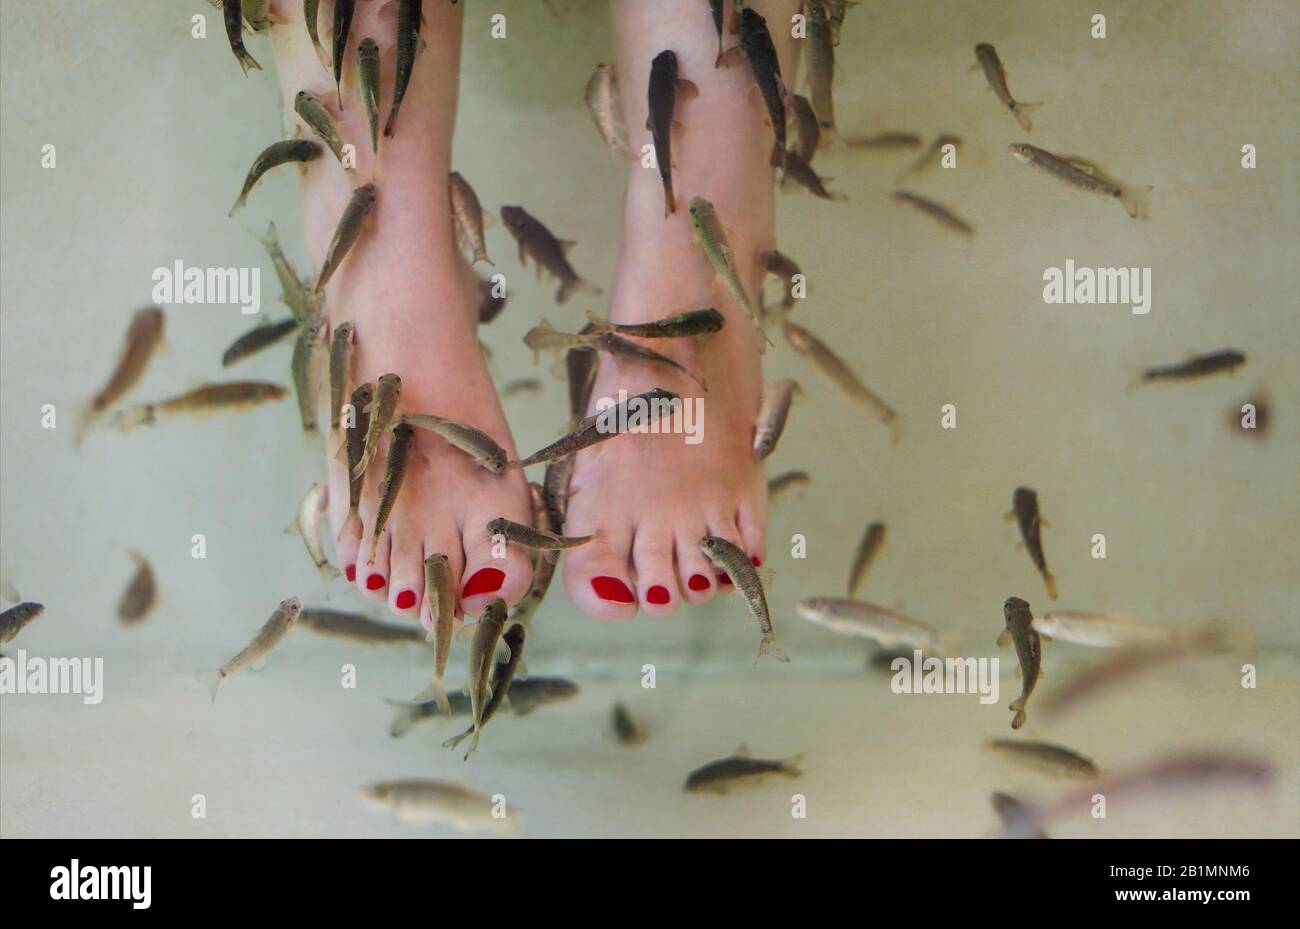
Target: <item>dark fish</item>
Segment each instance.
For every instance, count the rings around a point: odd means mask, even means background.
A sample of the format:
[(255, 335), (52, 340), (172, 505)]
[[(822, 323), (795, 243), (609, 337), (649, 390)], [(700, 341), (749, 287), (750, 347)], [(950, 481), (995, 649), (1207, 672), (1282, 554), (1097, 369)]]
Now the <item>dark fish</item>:
[(1049, 596), (1053, 599), (1057, 598), (1055, 579), (1047, 567), (1041, 543), (1040, 529), (1042, 524), (1040, 517), (1036, 492), (1026, 487), (1017, 487), (1013, 493), (1013, 508), (1004, 516), (1008, 520), (1017, 522), (1024, 545), (1037, 569), (1042, 576)]
[(877, 521), (869, 524), (856, 551), (850, 571), (848, 586), (848, 596), (853, 597), (863, 581), (884, 543), (886, 534), (886, 524)]
[(773, 501), (792, 487), (799, 486), (807, 486), (811, 480), (810, 476), (806, 471), (798, 470), (792, 470), (781, 474), (769, 480), (767, 487), (769, 499)]
[(802, 187), (820, 199), (836, 202), (845, 202), (848, 198), (841, 193), (829, 191), (824, 184), (831, 179), (819, 177), (809, 164), (792, 151), (786, 153), (782, 186), (783, 190), (789, 190), (792, 183)]
[(566, 370), (570, 404), (571, 426), (585, 417), (598, 368), (598, 352), (588, 347), (575, 347), (566, 352)]
[(244, 205), (249, 194), (264, 174), (275, 167), (289, 163), (305, 164), (320, 156), (324, 150), (319, 144), (308, 139), (291, 139), (273, 143), (261, 152), (252, 163), (239, 196), (227, 216), (231, 216)]
[(998, 637), (997, 646), (1003, 648), (1009, 639), (1014, 645), (1022, 675), (1022, 693), (1008, 706), (1015, 714), (1011, 724), (1012, 728), (1018, 730), (1023, 726), (1026, 718), (1026, 704), (1040, 676), (1042, 651), (1041, 639), (1033, 627), (1033, 618), (1029, 603), (1017, 597), (1009, 597), (1004, 604), (1005, 627)]
[(1002, 820), (1006, 829), (1005, 838), (1023, 838), (1046, 839), (1050, 837), (1035, 823), (1036, 813), (1027, 803), (1002, 792), (994, 792), (991, 796), (991, 805)]
[(650, 411), (650, 419), (654, 420), (666, 410), (674, 409), (680, 401), (679, 396), (663, 388), (653, 388), (648, 391), (628, 398), (624, 403), (608, 408), (579, 421), (569, 433), (524, 459), (508, 462), (507, 467), (522, 468), (534, 464), (555, 460), (620, 435), (620, 427), (632, 425), (629, 411), (644, 407)]
[(1229, 349), (1192, 357), (1186, 361), (1165, 366), (1148, 368), (1142, 374), (1142, 383), (1162, 381), (1175, 381), (1196, 379), (1224, 372), (1235, 373), (1236, 368), (1245, 364), (1247, 360), (1246, 355), (1239, 351)]
[(651, 133), (657, 163), (665, 194), (665, 217), (675, 212), (672, 178), (671, 133), (675, 121), (674, 116), (677, 97), (680, 92), (688, 97), (695, 95), (698, 91), (692, 82), (678, 77), (677, 55), (669, 49), (658, 54), (652, 61), (648, 87), (648, 112), (645, 127)]
[(397, 23), (397, 40), (396, 73), (393, 104), (384, 131), (385, 137), (391, 137), (394, 132), (396, 118), (409, 83), (420, 40), (419, 34), (422, 20), (422, 0), (398, 0)]
[(710, 334), (719, 331), (726, 321), (721, 313), (713, 307), (675, 313), (658, 320), (640, 323), (613, 323), (589, 311), (587, 315), (593, 332), (612, 331), (621, 335), (642, 338), (680, 338)]
[(490, 323), (498, 316), (505, 307), (508, 300), (508, 293), (504, 293), (498, 298), (494, 293), (496, 285), (490, 280), (480, 279), (479, 286), (480, 295), (479, 310), (479, 324), (485, 324)]
[(613, 332), (598, 332), (588, 336), (589, 343), (598, 350), (613, 355), (617, 358), (665, 367), (682, 374), (694, 381), (702, 391), (708, 392), (707, 383), (703, 377), (694, 373), (671, 358), (629, 340)]
[(320, 294), (361, 234), (366, 219), (371, 212), (376, 201), (376, 191), (373, 182), (354, 189), (347, 205), (338, 223), (314, 289), (315, 293)]
[(989, 748), (1025, 767), (1056, 777), (1066, 777), (1076, 779), (1094, 779), (1100, 775), (1100, 770), (1092, 760), (1066, 747), (1050, 743), (1016, 739), (994, 738), (988, 744)]
[(241, 4), (241, 0), (223, 0), (223, 13), (224, 23), (229, 43), (234, 54), (241, 66), (242, 71), (246, 75), (250, 68), (261, 70), (261, 66), (246, 49), (243, 42), (242, 32), (243, 22)]
[(0, 613), (0, 644), (5, 644), (13, 640), (23, 628), (39, 617), (44, 612), (44, 607), (41, 603), (29, 602), (22, 602)]
[(933, 219), (952, 231), (967, 237), (973, 236), (974, 230), (970, 224), (945, 207), (941, 205), (911, 192), (897, 191), (892, 195), (894, 201), (905, 205)]
[(975, 49), (977, 60), (989, 84), (1001, 104), (1009, 110), (1023, 130), (1027, 132), (1031, 130), (1031, 122), (1027, 114), (1029, 110), (1035, 108), (1041, 104), (1019, 102), (1013, 98), (1008, 88), (1005, 70), (993, 46), (987, 43), (979, 43)]
[(711, 15), (718, 38), (718, 50), (715, 62), (715, 69), (721, 65), (723, 55), (724, 33), (725, 0), (709, 0)]
[[(552, 677), (534, 677), (524, 680), (515, 678), (508, 689), (509, 701), (503, 711), (518, 717), (524, 717), (543, 706), (573, 698), (579, 691), (578, 685), (564, 678)], [(443, 714), (433, 700), (426, 703), (412, 703), (388, 700), (389, 704), (398, 708), (398, 712), (390, 728), (390, 735), (395, 738), (402, 736), (415, 724), (425, 719), (442, 718)], [(448, 695), (450, 716), (455, 717), (472, 715), (471, 698), (462, 692)], [(499, 670), (505, 661), (496, 666)]]
[(619, 702), (613, 708), (611, 714), (611, 726), (618, 741), (624, 745), (636, 745), (645, 740), (645, 734), (633, 718), (623, 703)]
[(341, 78), (351, 24), (355, 11), (356, 0), (333, 0), (333, 67), (340, 110), (344, 109), (341, 94)]
[(297, 331), (300, 323), (293, 316), (281, 321), (259, 325), (239, 337), (227, 348), (222, 357), (222, 367), (228, 367), (266, 348), (278, 343)]
[(370, 415), (366, 410), (373, 400), (374, 388), (372, 384), (367, 383), (359, 386), (351, 393), (350, 402), (352, 410), (353, 425), (346, 425), (343, 451), (346, 457), (349, 479), (349, 510), (345, 525), (358, 514), (359, 501), (364, 483), (364, 472), (357, 474), (356, 470), (363, 457), (369, 428)]
[(791, 94), (789, 100), (795, 140), (790, 152), (795, 155), (810, 165), (820, 144), (821, 132), (817, 116), (809, 100), (802, 95)]
[(373, 564), (376, 556), (378, 543), (394, 507), (408, 469), (409, 462), (414, 440), (414, 428), (406, 423), (400, 423), (392, 429), (392, 439), (389, 446), (384, 473), (379, 490), (379, 501), (375, 519), (371, 548), (368, 563)]
[(737, 782), (751, 782), (764, 776), (777, 774), (793, 778), (799, 777), (801, 772), (796, 765), (800, 756), (785, 760), (758, 759), (750, 757), (747, 748), (743, 745), (737, 749), (736, 754), (707, 764), (690, 773), (683, 788), (688, 792), (709, 792), (724, 794)]
[(566, 516), (569, 488), (574, 462), (573, 455), (568, 455), (547, 463), (544, 475), (543, 486), (543, 498), (548, 516), (549, 530), (558, 533), (562, 533)]
[(582, 546), (596, 538), (600, 532), (578, 537), (565, 537), (549, 531), (535, 528), (499, 516), (487, 524), (488, 535), (494, 537), (499, 535), (511, 542), (542, 552), (546, 560), (554, 562), (560, 551)]
[(532, 257), (540, 274), (543, 269), (561, 282), (556, 295), (557, 302), (563, 304), (577, 289), (585, 289), (597, 294), (601, 293), (600, 289), (581, 279), (568, 261), (567, 253), (577, 243), (556, 238), (549, 229), (520, 206), (502, 206), (501, 213), (504, 225), (518, 243), (520, 263), (526, 266), (526, 257)]
[(378, 96), (380, 81), (380, 55), (377, 44), (374, 39), (367, 37), (359, 45), (357, 51), (357, 65), (358, 83), (372, 143), (372, 153), (377, 153), (379, 110)]
[(299, 625), (321, 636), (367, 645), (384, 645), (425, 644), (425, 634), (418, 625), (408, 624), (399, 625), (377, 621), (358, 613), (320, 608), (305, 608), (301, 613), (298, 620)]
[(125, 625), (135, 624), (143, 620), (153, 608), (157, 599), (157, 585), (152, 567), (143, 555), (133, 552), (129, 554), (136, 565), (136, 572), (121, 598), (118, 607), (119, 620)]
[(146, 307), (136, 312), (132, 318), (119, 359), (105, 386), (95, 394), (80, 419), (75, 441), (80, 444), (86, 432), (101, 414), (124, 397), (142, 378), (150, 360), (164, 340), (164, 313), (159, 307)]
[(741, 11), (740, 43), (765, 101), (773, 128), (775, 137), (770, 163), (774, 166), (784, 166), (786, 152), (785, 107), (786, 89), (782, 79), (778, 57), (764, 18), (751, 8), (747, 7)]

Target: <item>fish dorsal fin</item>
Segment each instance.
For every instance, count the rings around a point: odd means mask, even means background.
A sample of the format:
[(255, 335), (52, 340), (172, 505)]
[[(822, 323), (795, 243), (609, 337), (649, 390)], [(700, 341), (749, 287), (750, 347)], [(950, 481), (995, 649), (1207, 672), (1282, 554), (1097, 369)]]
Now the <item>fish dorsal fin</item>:
[(560, 246), (566, 257), (569, 253), (578, 243), (572, 240), (558, 240)]
[(747, 744), (742, 742), (736, 749), (734, 753), (735, 756), (741, 758), (747, 758), (751, 757), (750, 749)]

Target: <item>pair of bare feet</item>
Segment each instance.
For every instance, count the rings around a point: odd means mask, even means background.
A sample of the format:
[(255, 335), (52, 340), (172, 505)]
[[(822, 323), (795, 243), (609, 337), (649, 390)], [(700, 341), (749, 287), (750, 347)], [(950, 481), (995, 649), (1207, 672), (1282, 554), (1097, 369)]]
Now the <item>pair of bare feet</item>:
[[(690, 217), (683, 207), (666, 219), (658, 172), (630, 163), (618, 263), (609, 295), (608, 315), (614, 322), (648, 321), (685, 309), (716, 306), (727, 320), (721, 331), (703, 339), (657, 340), (651, 346), (704, 378), (707, 394), (686, 377), (602, 356), (591, 402), (663, 386), (686, 398), (704, 396), (703, 442), (689, 445), (680, 435), (625, 435), (578, 454), (573, 471), (565, 533), (601, 535), (564, 556), (563, 581), (575, 605), (599, 620), (627, 620), (641, 609), (662, 617), (712, 598), (726, 583), (698, 547), (706, 533), (731, 539), (760, 561), (765, 545), (766, 483), (750, 447), (763, 389), (760, 359), (749, 321), (721, 286), (701, 249), (693, 246)], [(477, 341), (477, 279), (454, 243), (447, 186), (459, 64), (461, 5), (425, 4), (424, 50), (420, 53), (393, 138), (382, 138), (378, 159), (370, 158), (368, 130), (355, 87), (344, 82), (340, 128), (359, 150), (358, 177), (376, 180), (379, 198), (364, 235), (326, 289), (331, 323), (353, 320), (356, 334), (352, 379), (361, 384), (393, 371), (402, 376), (401, 410), (434, 413), (475, 425), (519, 457)], [(382, 467), (369, 469), (359, 519), (345, 525), (348, 496), (345, 463), (329, 455), (330, 512), (340, 566), (359, 591), (407, 619), (425, 618), (423, 560), (435, 551), (447, 554), (465, 614), (476, 615), (496, 596), (514, 604), (528, 591), (533, 573), (528, 551), (513, 544), (498, 558), (486, 526), (496, 516), (531, 523), (530, 494), (522, 471), (492, 475), (434, 436), (420, 433), (413, 462), (372, 564), (368, 559)], [(674, 140), (674, 181), (681, 205), (698, 195), (712, 201), (728, 230), (748, 292), (755, 295), (762, 279), (757, 252), (773, 247), (772, 132), (747, 68), (714, 69), (717, 41), (706, 4), (685, 0), (656, 4), (616, 0), (612, 15), (623, 113), (634, 150), (647, 140), (645, 86), (652, 57), (667, 47), (677, 52), (680, 71), (700, 88), (699, 97), (680, 104)], [(303, 181), (305, 228), (310, 253), (318, 268), (354, 181), (327, 155), (312, 166)], [(335, 88), (305, 39), (299, 3), (279, 10), (289, 27), (272, 31), (286, 101), (303, 88), (325, 99)], [(385, 50), (393, 34), (391, 5), (359, 5), (351, 36), (374, 36)], [(392, 50), (385, 53), (383, 100), (391, 100)], [(344, 72), (354, 72), (353, 48)], [(793, 51), (777, 37), (785, 58)]]

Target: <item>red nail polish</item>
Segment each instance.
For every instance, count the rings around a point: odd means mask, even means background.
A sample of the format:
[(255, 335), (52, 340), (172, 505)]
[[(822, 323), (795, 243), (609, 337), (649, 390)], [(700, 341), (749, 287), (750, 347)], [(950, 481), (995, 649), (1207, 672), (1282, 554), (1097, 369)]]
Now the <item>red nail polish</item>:
[(351, 583), (355, 582), (356, 576), (356, 567), (354, 563), (353, 565), (348, 565), (345, 569), (345, 575), (348, 582)]
[(706, 576), (699, 574), (693, 574), (688, 580), (688, 587), (693, 591), (698, 592), (708, 590), (710, 586), (710, 581)]
[(720, 586), (732, 585), (733, 583), (729, 576), (725, 573), (718, 573), (717, 578)]
[(669, 603), (671, 599), (671, 595), (667, 588), (661, 585), (654, 585), (647, 591), (646, 598), (649, 603), (657, 605), (663, 605)]
[(474, 574), (465, 585), (462, 594), (463, 598), (480, 594), (494, 592), (500, 589), (505, 579), (505, 574), (502, 570), (491, 567), (481, 569)]
[(366, 580), (366, 588), (371, 591), (376, 591), (383, 588), (386, 584), (386, 580), (382, 575), (376, 574), (370, 574)]
[(761, 566), (762, 560), (757, 556), (753, 556), (751, 559), (752, 564), (756, 567)]
[(611, 576), (598, 576), (592, 579), (592, 586), (599, 597), (608, 601), (624, 603), (635, 603), (635, 598), (632, 592), (624, 582)]
[(397, 609), (404, 610), (409, 609), (415, 605), (416, 601), (416, 594), (410, 590), (403, 590), (396, 596), (395, 603)]

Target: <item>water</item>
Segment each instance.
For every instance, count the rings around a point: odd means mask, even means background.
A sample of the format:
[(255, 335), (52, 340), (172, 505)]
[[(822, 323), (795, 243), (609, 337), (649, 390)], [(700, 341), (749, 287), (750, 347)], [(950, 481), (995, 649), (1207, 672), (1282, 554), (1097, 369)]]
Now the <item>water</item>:
[[(872, 2), (851, 12), (839, 51), (838, 118), (846, 135), (901, 129), (963, 136), (958, 169), (908, 182), (977, 226), (969, 243), (888, 202), (907, 156), (858, 153), (818, 157), (848, 204), (780, 197), (779, 243), (809, 274), (812, 289), (797, 318), (832, 343), (910, 422), (897, 450), (813, 379), (783, 344), (767, 354), (768, 375), (808, 382), (769, 470), (809, 469), (814, 483), (775, 506), (769, 530), (773, 615), (791, 665), (752, 664), (758, 634), (736, 597), (663, 619), (604, 626), (575, 612), (558, 584), (537, 618), (528, 653), (533, 674), (568, 674), (583, 687), (578, 700), (493, 724), (471, 763), (442, 750), (433, 726), (390, 740), (383, 697), (413, 694), (428, 676), (420, 651), (376, 652), (295, 634), (265, 667), (227, 684), (214, 707), (193, 676), (232, 655), (285, 595), (323, 605), (325, 594), (297, 539), (280, 533), (321, 463), (299, 437), (292, 403), (239, 416), (95, 435), (74, 451), (75, 413), (107, 374), (131, 311), (149, 302), (152, 269), (174, 263), (263, 267), (268, 298), (276, 290), (253, 233), (274, 218), (290, 255), (303, 265), (296, 185), (289, 172), (264, 179), (244, 214), (224, 218), (253, 153), (281, 131), (272, 72), (240, 79), (217, 19), (203, 2), (5, 4), (3, 8), (0, 342), (0, 572), (47, 613), (4, 651), (105, 658), (105, 699), (6, 695), (0, 705), (0, 834), (19, 835), (419, 835), (352, 801), (361, 783), (395, 776), (438, 776), (507, 795), (532, 835), (992, 835), (991, 790), (1050, 797), (1061, 786), (980, 751), (985, 738), (1008, 734), (1006, 704), (1019, 685), (1005, 650), (1000, 702), (984, 708), (974, 696), (897, 696), (862, 664), (868, 649), (799, 622), (791, 609), (801, 596), (841, 593), (855, 543), (870, 519), (888, 522), (891, 542), (866, 583), (869, 597), (963, 634), (963, 654), (992, 655), (1006, 595), (1048, 602), (1004, 512), (1017, 483), (1037, 488), (1048, 521), (1043, 540), (1067, 609), (1118, 610), (1173, 624), (1218, 620), (1239, 637), (1234, 654), (1176, 666), (1049, 727), (1031, 712), (1026, 734), (1074, 746), (1111, 771), (1174, 748), (1217, 747), (1263, 756), (1279, 770), (1266, 795), (1189, 796), (1063, 823), (1059, 835), (1290, 835), (1300, 834), (1300, 627), (1297, 367), (1297, 12), (1291, 4), (1148, 3), (1111, 16), (1106, 40), (1089, 38), (1089, 4)], [(487, 205), (522, 202), (579, 245), (574, 263), (599, 283), (611, 275), (623, 175), (599, 145), (580, 98), (591, 67), (610, 58), (603, 5), (574, 2), (558, 22), (536, 4), (506, 1), (510, 39), (487, 38), (488, 4), (470, 2), (455, 152)], [(969, 68), (977, 40), (997, 45), (1019, 96), (1041, 101), (1030, 142), (1094, 159), (1119, 178), (1155, 186), (1148, 223), (1030, 172), (1004, 152), (1023, 136)], [(249, 322), (232, 307), (167, 307), (170, 349), (153, 363), (136, 398), (163, 397), (219, 375), (219, 353)], [(1042, 271), (1069, 259), (1081, 266), (1151, 266), (1155, 298), (1146, 317), (1120, 307), (1043, 305)], [(768, 758), (804, 753), (804, 777), (721, 798), (683, 795), (685, 774), (744, 743)], [(520, 338), (539, 316), (579, 325), (582, 301), (562, 310), (528, 273), (502, 317), (484, 332), (499, 384), (535, 371)], [(1140, 368), (1230, 346), (1251, 357), (1235, 378), (1128, 391)], [(545, 393), (506, 405), (519, 447), (539, 447), (560, 429), (565, 391), (542, 367)], [(132, 571), (127, 548), (148, 554), (159, 576), (163, 601), (144, 626), (124, 631), (112, 614)], [(1261, 388), (1274, 399), (1271, 436), (1257, 443), (1229, 434), (1230, 413)], [(651, 734), (638, 748), (617, 746), (607, 725), (614, 700), (622, 698)], [(1044, 690), (1096, 654), (1049, 644)], [(246, 361), (241, 377), (286, 380), (287, 349)], [(489, 230), (489, 249), (511, 272), (514, 252), (499, 222)], [(209, 38), (190, 39), (190, 13), (208, 13)], [(364, 609), (365, 601), (337, 587), (329, 605)], [(1258, 663), (1259, 688), (1239, 686), (1244, 663)], [(957, 405), (957, 429), (939, 428), (943, 404)], [(794, 792), (808, 797), (808, 819), (790, 817)], [(807, 537), (808, 558), (788, 557), (793, 534)], [(1239, 167), (1245, 143), (1258, 147), (1258, 169)], [(41, 428), (42, 405), (56, 405), (58, 428)], [(1091, 558), (1093, 534), (1105, 533), (1108, 558)], [(57, 146), (57, 168), (40, 167), (44, 144)], [(207, 819), (191, 818), (193, 795), (206, 796)], [(254, 37), (249, 48), (269, 67), (270, 46)], [(190, 556), (195, 533), (206, 536), (207, 559)], [(640, 687), (645, 664), (657, 668), (657, 688)], [(340, 687), (344, 665), (355, 665), (356, 689)]]

